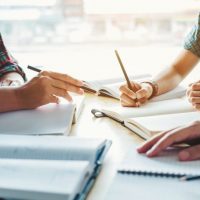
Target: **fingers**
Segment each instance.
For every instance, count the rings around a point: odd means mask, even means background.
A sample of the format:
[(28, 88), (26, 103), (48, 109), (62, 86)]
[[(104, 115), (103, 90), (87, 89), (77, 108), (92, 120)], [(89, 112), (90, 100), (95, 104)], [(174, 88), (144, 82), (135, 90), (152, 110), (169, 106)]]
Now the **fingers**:
[(55, 72), (47, 71), (43, 71), (39, 74), (43, 76), (48, 76), (54, 79), (56, 79), (64, 82), (69, 83), (78, 87), (80, 87), (84, 85), (85, 84), (81, 81), (70, 76), (69, 75)]
[(196, 108), (198, 110), (200, 110), (200, 84), (198, 81), (197, 83), (193, 83), (187, 91), (187, 94), (189, 102), (191, 102), (191, 103), (195, 109)]
[(121, 93), (120, 97), (122, 106), (134, 107), (138, 106), (137, 107), (144, 103), (148, 100), (148, 93), (147, 89), (145, 85), (144, 84), (142, 89), (141, 86), (141, 85), (137, 83), (133, 82), (131, 82), (132, 86), (132, 89), (129, 89), (127, 85), (122, 85), (120, 88)]
[(120, 87), (120, 90), (122, 94), (124, 94), (134, 100), (135, 98), (136, 100), (136, 93), (132, 90), (127, 87), (127, 85), (124, 85)]
[(138, 153), (145, 153), (155, 144), (168, 132), (163, 132), (155, 136), (149, 140), (147, 141), (143, 144), (141, 144), (143, 145), (137, 148)]
[(125, 94), (121, 94), (120, 97), (121, 105), (125, 107), (138, 107), (139, 106), (135, 99), (130, 98), (130, 97)]
[(143, 88), (141, 89), (140, 90), (136, 92), (136, 96), (139, 102), (142, 104), (146, 102), (148, 98), (148, 93), (146, 89)]
[(158, 140), (153, 145), (147, 153), (148, 158), (149, 157), (153, 157), (156, 156), (163, 150), (164, 150), (174, 144), (177, 143), (190, 141), (195, 138), (200, 138), (200, 134), (199, 130), (200, 126), (200, 122), (195, 122), (191, 124), (185, 126), (179, 127), (170, 131)]
[(73, 85), (59, 80), (53, 79), (51, 79), (51, 82), (52, 86), (56, 87), (57, 88), (72, 92), (82, 95), (84, 92), (82, 89)]
[(180, 161), (188, 161), (200, 159), (200, 145), (195, 145), (197, 146), (193, 146), (186, 149), (180, 152), (178, 155)]
[(69, 101), (71, 102), (72, 100), (72, 98), (66, 90), (53, 87), (51, 89), (51, 94), (55, 96), (58, 96), (64, 98)]

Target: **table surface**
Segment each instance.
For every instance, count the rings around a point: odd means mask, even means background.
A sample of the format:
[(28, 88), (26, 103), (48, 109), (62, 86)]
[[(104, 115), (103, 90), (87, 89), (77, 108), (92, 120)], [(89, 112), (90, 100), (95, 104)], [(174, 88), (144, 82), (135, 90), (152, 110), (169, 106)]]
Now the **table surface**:
[(131, 146), (136, 143), (140, 144), (143, 140), (127, 129), (127, 128), (123, 127), (118, 123), (108, 118), (95, 118), (91, 113), (91, 108), (97, 108), (104, 105), (109, 106), (109, 104), (119, 104), (119, 101), (115, 100), (111, 98), (103, 97), (99, 97), (92, 94), (85, 94), (85, 104), (76, 124), (72, 128), (71, 134), (70, 135), (82, 137), (99, 138), (104, 138), (112, 140), (112, 145), (106, 157), (104, 162), (103, 167), (94, 185), (87, 198), (87, 200), (103, 200), (108, 190), (116, 171), (116, 167), (123, 158), (127, 151), (131, 149)]
[[(98, 97), (94, 95), (86, 94), (85, 101), (85, 105), (79, 118), (77, 123), (73, 126), (71, 135), (76, 136), (85, 137), (106, 138), (112, 140), (113, 143), (105, 159), (102, 170), (87, 198), (87, 200), (101, 200), (105, 197), (116, 171), (117, 166), (127, 152), (131, 150), (134, 151), (131, 147), (142, 142), (142, 139), (135, 135), (130, 131), (119, 124), (107, 118), (95, 119), (91, 113), (91, 109), (106, 105), (107, 106), (114, 104), (119, 104), (119, 101), (110, 98), (102, 97)], [(49, 66), (43, 69), (63, 72), (79, 78), (83, 80), (90, 80), (122, 77), (122, 73), (114, 53), (113, 47), (105, 48), (104, 47), (98, 48), (89, 48), (84, 46), (79, 48), (69, 48), (57, 50), (53, 52), (48, 51), (24, 52), (15, 52), (14, 55), (22, 66), (31, 65), (38, 65)], [(180, 50), (180, 48), (164, 47), (155, 46), (151, 47), (144, 46), (139, 48), (129, 47), (128, 48), (124, 47), (119, 49), (119, 51), (127, 71), (132, 75), (144, 73), (155, 74), (162, 70), (162, 68), (172, 62)], [(189, 78), (193, 81), (199, 78), (199, 73), (200, 67), (197, 67), (188, 78)], [(26, 69), (29, 78), (37, 74), (36, 73)]]

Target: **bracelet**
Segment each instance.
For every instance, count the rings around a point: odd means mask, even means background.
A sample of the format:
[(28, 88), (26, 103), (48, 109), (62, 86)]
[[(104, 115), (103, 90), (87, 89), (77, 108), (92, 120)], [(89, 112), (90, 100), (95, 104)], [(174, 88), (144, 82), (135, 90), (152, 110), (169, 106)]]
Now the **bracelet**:
[(151, 96), (147, 99), (151, 99), (158, 94), (158, 84), (154, 81), (144, 81), (146, 82), (142, 82), (140, 83), (145, 83), (150, 85), (151, 86), (153, 90)]

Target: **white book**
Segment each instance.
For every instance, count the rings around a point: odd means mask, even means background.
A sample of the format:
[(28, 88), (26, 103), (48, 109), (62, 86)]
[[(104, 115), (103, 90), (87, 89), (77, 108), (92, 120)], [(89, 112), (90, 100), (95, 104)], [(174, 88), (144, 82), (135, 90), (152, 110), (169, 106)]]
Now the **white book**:
[(184, 125), (191, 123), (200, 119), (200, 113), (196, 111), (194, 112), (190, 112), (180, 113), (157, 115), (141, 117), (136, 117), (130, 118), (124, 117), (114, 112), (105, 110), (98, 110), (100, 111), (93, 109), (93, 114), (97, 117), (108, 117), (118, 122), (130, 130), (135, 134), (139, 136), (144, 139), (148, 139), (152, 137), (154, 135), (162, 131), (171, 129), (179, 126)]
[(50, 104), (42, 106), (36, 109), (28, 110), (24, 110), (2, 113), (0, 115), (0, 134), (20, 134), (41, 135), (64, 134), (69, 135), (73, 123), (77, 121), (79, 115), (84, 104), (84, 96), (76, 96), (73, 101), (74, 102), (70, 103), (63, 99), (59, 104)]
[(97, 176), (100, 171), (104, 158), (111, 144), (110, 141), (102, 139), (93, 139), (72, 137), (56, 136), (48, 136), (44, 137), (40, 136), (4, 135), (0, 135), (0, 174), (1, 178), (0, 183), (0, 197), (8, 199), (46, 200), (80, 200), (85, 199)]

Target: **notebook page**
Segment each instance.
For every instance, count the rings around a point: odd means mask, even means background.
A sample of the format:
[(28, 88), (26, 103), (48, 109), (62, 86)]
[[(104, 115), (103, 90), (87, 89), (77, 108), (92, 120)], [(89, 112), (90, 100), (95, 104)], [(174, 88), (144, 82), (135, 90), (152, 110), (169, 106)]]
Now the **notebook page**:
[[(105, 79), (99, 80), (86, 81), (86, 83), (96, 90), (98, 90), (102, 88), (103, 86), (116, 83), (121, 83), (125, 81), (124, 77), (120, 77), (118, 78)], [(139, 74), (141, 75), (129, 76), (130, 80), (140, 79), (144, 79), (151, 78), (151, 75), (149, 74)]]
[(161, 173), (165, 174), (186, 175), (200, 175), (200, 162), (199, 160), (195, 161), (185, 162), (181, 162), (179, 161), (177, 156), (178, 150), (167, 150), (161, 153), (160, 157), (149, 158), (144, 154), (140, 154), (136, 152), (136, 149), (132, 148), (129, 152), (127, 156), (124, 160), (120, 166), (118, 170), (121, 171), (121, 170), (135, 172), (146, 172), (156, 174)]
[(34, 134), (38, 135), (43, 134), (64, 134), (64, 133), (68, 134), (71, 128), (71, 126), (73, 118), (75, 106), (74, 104), (69, 103), (65, 102), (61, 102), (60, 104), (50, 104), (31, 110), (24, 110), (11, 112), (3, 113), (0, 114), (0, 133), (7, 134)]
[[(190, 112), (173, 114), (161, 115), (151, 116), (143, 117), (131, 118), (135, 121), (152, 131), (159, 131), (168, 130), (173, 128), (191, 123), (195, 121), (200, 120), (200, 112), (196, 111), (194, 112)], [(130, 120), (131, 122), (131, 119)]]
[[(105, 84), (100, 87), (99, 91), (100, 91), (109, 95), (110, 93), (111, 95), (112, 96), (117, 99), (120, 99), (120, 92), (119, 90), (120, 86), (126, 84), (126, 83), (125, 79), (121, 79), (123, 80), (113, 83)], [(144, 76), (145, 77), (142, 77), (134, 79), (133, 80), (140, 82), (144, 81), (144, 79), (148, 78)], [(132, 79), (131, 77), (130, 80)]]
[(56, 160), (85, 160), (90, 161), (92, 168), (95, 163), (99, 153), (103, 150), (106, 142), (104, 139), (96, 139), (78, 138), (74, 137), (56, 136), (47, 136), (43, 137), (31, 136), (27, 136), (17, 135), (19, 136), (11, 135), (0, 135), (0, 158), (5, 158), (28, 159), (33, 159)]
[(130, 118), (148, 116), (157, 115), (168, 114), (177, 113), (190, 112), (195, 111), (195, 110), (186, 98), (176, 98), (178, 99), (174, 99), (156, 102), (149, 102), (142, 106), (138, 108), (134, 107), (130, 108), (126, 107), (123, 107), (119, 105), (115, 105), (102, 108), (105, 110), (109, 110), (117, 113), (123, 116), (123, 117)]
[(29, 199), (36, 200), (40, 199), (47, 200), (67, 200), (73, 200), (78, 192), (80, 192), (81, 188), (84, 186), (84, 182), (88, 181), (89, 175), (89, 163), (84, 161), (85, 162), (75, 161), (58, 161), (26, 160), (12, 160), (2, 159), (0, 162), (0, 177), (1, 175), (0, 184), (0, 196), (2, 197), (18, 199)]
[(179, 179), (148, 176), (134, 175), (134, 176), (127, 174), (122, 174), (118, 173), (114, 178), (110, 187), (104, 199), (105, 200), (162, 200), (199, 200), (200, 194), (199, 183), (200, 185), (200, 180), (192, 181), (193, 182), (187, 181), (179, 181)]
[(172, 90), (168, 92), (161, 95), (155, 97), (150, 100), (150, 102), (161, 101), (175, 98), (179, 98), (183, 97), (186, 93), (186, 87), (180, 85), (178, 86)]

